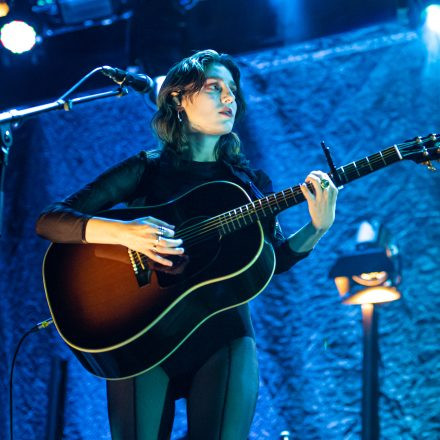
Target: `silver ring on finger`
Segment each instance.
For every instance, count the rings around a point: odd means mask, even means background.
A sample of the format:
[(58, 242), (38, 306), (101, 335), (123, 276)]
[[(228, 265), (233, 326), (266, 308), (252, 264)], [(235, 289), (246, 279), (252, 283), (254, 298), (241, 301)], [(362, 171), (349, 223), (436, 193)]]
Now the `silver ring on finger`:
[(158, 226), (157, 230), (158, 229), (157, 235), (158, 234), (159, 236), (163, 236), (165, 232), (165, 228), (162, 226)]

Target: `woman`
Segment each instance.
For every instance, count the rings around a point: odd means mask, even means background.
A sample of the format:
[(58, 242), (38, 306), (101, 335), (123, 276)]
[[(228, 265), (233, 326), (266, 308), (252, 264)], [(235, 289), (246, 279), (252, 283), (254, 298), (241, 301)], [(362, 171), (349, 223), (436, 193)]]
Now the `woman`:
[[(260, 197), (259, 192), (272, 193), (271, 181), (263, 171), (251, 169), (240, 151), (240, 141), (232, 131), (235, 119), (243, 115), (245, 107), (240, 84), (240, 73), (232, 58), (207, 49), (183, 60), (170, 70), (161, 88), (158, 98), (158, 109), (151, 124), (162, 145), (160, 153), (142, 152), (105, 172), (94, 181), (62, 202), (55, 203), (44, 211), (37, 222), (37, 234), (56, 242), (120, 244), (146, 255), (157, 265), (168, 266), (185, 253), (183, 240), (173, 238), (175, 226), (158, 219), (149, 217), (126, 221), (97, 217), (95, 213), (121, 202), (134, 206), (159, 204), (172, 199), (198, 185), (212, 180), (226, 180), (245, 186), (252, 198)], [(109, 382), (107, 387), (109, 416), (112, 438), (146, 440), (170, 438), (174, 415), (174, 400), (186, 397), (189, 439), (245, 440), (248, 436), (257, 400), (258, 384), (258, 367), (254, 337), (248, 304), (218, 313), (206, 321), (170, 356), (160, 364), (135, 378)], [(320, 171), (313, 171), (305, 178), (313, 190), (302, 184), (301, 189), (308, 203), (311, 221), (286, 240), (275, 220), (265, 226), (268, 238), (272, 241), (277, 259), (275, 273), (283, 272), (307, 255), (334, 221), (337, 190), (327, 175)]]

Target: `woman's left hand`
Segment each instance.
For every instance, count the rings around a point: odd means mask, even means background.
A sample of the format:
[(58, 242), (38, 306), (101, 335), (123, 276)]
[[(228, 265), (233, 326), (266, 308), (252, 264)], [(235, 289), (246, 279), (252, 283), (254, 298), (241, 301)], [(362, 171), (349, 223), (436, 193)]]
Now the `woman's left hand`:
[(328, 175), (321, 171), (312, 171), (307, 177), (305, 181), (313, 186), (313, 191), (310, 190), (305, 183), (300, 185), (301, 190), (308, 203), (308, 207), (314, 228), (320, 232), (325, 232), (330, 228), (334, 221), (335, 217), (335, 209), (338, 190)]

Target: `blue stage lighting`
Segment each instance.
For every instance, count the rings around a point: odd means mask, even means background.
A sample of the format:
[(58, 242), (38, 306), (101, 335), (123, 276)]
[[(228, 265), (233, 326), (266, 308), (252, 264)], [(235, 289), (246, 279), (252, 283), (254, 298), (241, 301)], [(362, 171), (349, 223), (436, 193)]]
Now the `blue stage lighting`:
[(425, 21), (426, 26), (430, 31), (435, 32), (440, 34), (440, 5), (438, 4), (431, 4), (431, 5), (427, 7), (425, 11), (426, 15), (426, 23)]
[(33, 27), (22, 21), (15, 20), (4, 25), (0, 30), (0, 40), (4, 47), (14, 53), (19, 54), (26, 52), (32, 49), (36, 43), (37, 37), (36, 33)]

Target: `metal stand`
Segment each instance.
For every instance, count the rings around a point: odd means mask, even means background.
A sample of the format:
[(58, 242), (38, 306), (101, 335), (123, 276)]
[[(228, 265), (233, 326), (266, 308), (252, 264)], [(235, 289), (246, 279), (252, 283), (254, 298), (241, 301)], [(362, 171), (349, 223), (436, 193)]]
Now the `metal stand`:
[(8, 161), (9, 149), (11, 146), (13, 141), (11, 127), (11, 123), (5, 122), (7, 123), (0, 123), (0, 135), (1, 133), (0, 142), (0, 238), (2, 235), (3, 226), (4, 188), (5, 176), (6, 168)]
[(362, 304), (363, 330), (364, 334), (363, 349), (363, 382), (362, 386), (363, 390), (362, 403), (362, 440), (379, 440), (379, 422), (378, 407), (379, 393), (378, 370), (378, 361), (379, 357), (378, 340), (377, 315), (374, 304)]
[(13, 143), (12, 129), (19, 126), (25, 120), (40, 114), (56, 110), (60, 110), (71, 111), (74, 105), (81, 104), (95, 100), (113, 97), (120, 97), (126, 95), (129, 91), (124, 87), (120, 87), (116, 90), (94, 94), (67, 100), (61, 99), (57, 101), (37, 106), (19, 110), (13, 109), (0, 113), (0, 132), (1, 136), (0, 141), (0, 237), (2, 236), (4, 215), (4, 185), (6, 169), (8, 162), (9, 151)]
[(62, 438), (64, 423), (64, 414), (66, 390), (67, 370), (67, 361), (54, 357), (51, 364), (51, 379), (49, 389), (49, 395), (48, 410), (46, 430), (46, 440), (56, 440)]

